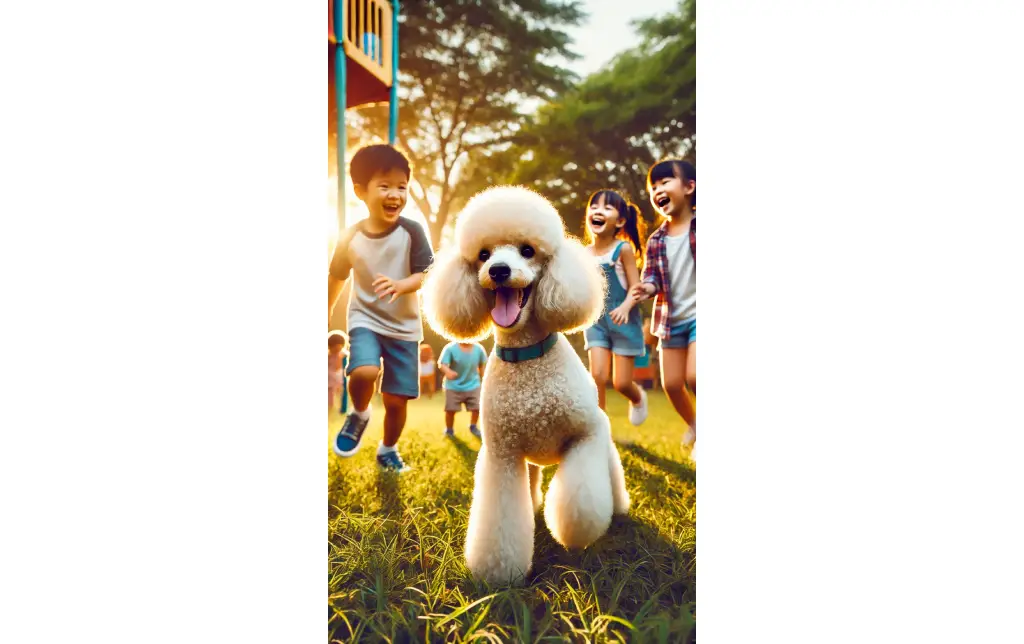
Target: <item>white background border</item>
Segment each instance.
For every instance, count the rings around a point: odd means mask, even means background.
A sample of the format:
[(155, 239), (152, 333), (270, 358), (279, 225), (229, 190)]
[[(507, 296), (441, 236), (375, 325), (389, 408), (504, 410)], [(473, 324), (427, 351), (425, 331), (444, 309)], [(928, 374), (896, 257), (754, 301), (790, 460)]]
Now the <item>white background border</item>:
[[(184, 2), (14, 3), (0, 14), (3, 81), (0, 265), (4, 288), (0, 479), (4, 518), (1, 641), (320, 642), (324, 639), (326, 478), (322, 393), (326, 72), (322, 5)], [(1020, 527), (1021, 251), (1020, 4), (1008, 2), (719, 2), (699, 8), (702, 255), (699, 619), (702, 642), (990, 642), (1019, 640)]]

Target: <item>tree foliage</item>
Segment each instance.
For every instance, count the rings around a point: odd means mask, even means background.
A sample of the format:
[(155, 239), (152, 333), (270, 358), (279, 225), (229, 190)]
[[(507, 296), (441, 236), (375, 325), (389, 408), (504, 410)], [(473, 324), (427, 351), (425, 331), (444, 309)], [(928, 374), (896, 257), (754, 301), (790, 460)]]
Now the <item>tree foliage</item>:
[(575, 88), (540, 108), (531, 123), (523, 129), (515, 147), (498, 164), (510, 168), (501, 179), (531, 186), (552, 200), (559, 208), (572, 231), (581, 226), (585, 197), (595, 190), (607, 187), (618, 188), (639, 204), (649, 221), (654, 216), (646, 195), (646, 173), (651, 164), (670, 154), (696, 159), (696, 81), (695, 2), (682, 0), (674, 13), (633, 23), (643, 40), (639, 46), (618, 56), (611, 64), (587, 78)]
[[(432, 241), (437, 248), (448, 223), (474, 193), (494, 184), (517, 183), (535, 188), (555, 203), (573, 232), (580, 232), (585, 196), (602, 187), (618, 188), (639, 204), (647, 220), (654, 219), (644, 186), (649, 165), (670, 154), (696, 159), (696, 78), (695, 0), (681, 0), (673, 13), (633, 22), (642, 43), (622, 53), (602, 69), (581, 81), (561, 64), (574, 58), (566, 29), (585, 18), (576, 0), (411, 0), (402, 4), (400, 35), (400, 97), (399, 144), (415, 165), (411, 197), (429, 221)], [(349, 111), (349, 148), (384, 139), (387, 132), (387, 107), (382, 105)]]

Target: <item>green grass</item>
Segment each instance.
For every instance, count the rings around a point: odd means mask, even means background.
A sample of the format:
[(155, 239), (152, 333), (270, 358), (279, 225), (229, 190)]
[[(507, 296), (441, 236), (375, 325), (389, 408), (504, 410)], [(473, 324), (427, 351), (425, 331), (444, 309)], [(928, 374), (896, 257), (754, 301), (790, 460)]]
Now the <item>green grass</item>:
[[(398, 445), (405, 461), (416, 469), (401, 476), (380, 472), (374, 461), (375, 448), (381, 438), (383, 410), (378, 397), (374, 402), (375, 412), (359, 453), (347, 460), (329, 455), (329, 641), (446, 642), (613, 642), (618, 641), (695, 642), (695, 473), (679, 449), (683, 424), (662, 392), (650, 392), (650, 418), (638, 429), (627, 424), (625, 399), (609, 389), (609, 411), (616, 440), (633, 442), (619, 445), (632, 505), (627, 517), (615, 517), (608, 533), (586, 551), (568, 551), (554, 541), (538, 513), (533, 568), (523, 588), (491, 587), (473, 582), (465, 565), (463, 549), (478, 441), (468, 433), (468, 412), (456, 415), (456, 440), (443, 438), (443, 395), (411, 402), (406, 429)], [(329, 437), (339, 431), (343, 418), (335, 410), (329, 414)], [(545, 468), (545, 490), (555, 468)]]

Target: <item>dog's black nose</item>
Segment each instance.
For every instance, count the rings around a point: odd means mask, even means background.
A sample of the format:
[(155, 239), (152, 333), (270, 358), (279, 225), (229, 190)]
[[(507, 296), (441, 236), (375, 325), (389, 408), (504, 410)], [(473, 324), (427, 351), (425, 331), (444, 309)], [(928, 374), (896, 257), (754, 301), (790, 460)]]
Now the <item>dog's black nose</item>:
[(511, 268), (506, 264), (501, 263), (492, 265), (489, 269), (489, 275), (498, 284), (502, 283), (508, 280), (511, 274)]

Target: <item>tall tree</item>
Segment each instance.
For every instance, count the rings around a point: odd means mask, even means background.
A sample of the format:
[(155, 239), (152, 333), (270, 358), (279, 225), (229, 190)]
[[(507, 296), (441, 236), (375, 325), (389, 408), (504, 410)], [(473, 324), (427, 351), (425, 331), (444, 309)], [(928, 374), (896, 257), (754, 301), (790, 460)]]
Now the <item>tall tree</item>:
[[(535, 104), (550, 100), (567, 90), (578, 79), (559, 62), (576, 58), (565, 29), (578, 24), (584, 17), (579, 0), (424, 0), (402, 4), (400, 34), (400, 101), (398, 143), (409, 156), (415, 170), (410, 195), (429, 222), (432, 241), (437, 247), (449, 218), (480, 186), (480, 174), (473, 171), (476, 165), (485, 163), (496, 152), (509, 147)], [(387, 132), (387, 107), (375, 106), (355, 111), (348, 138), (352, 147), (378, 140)]]

